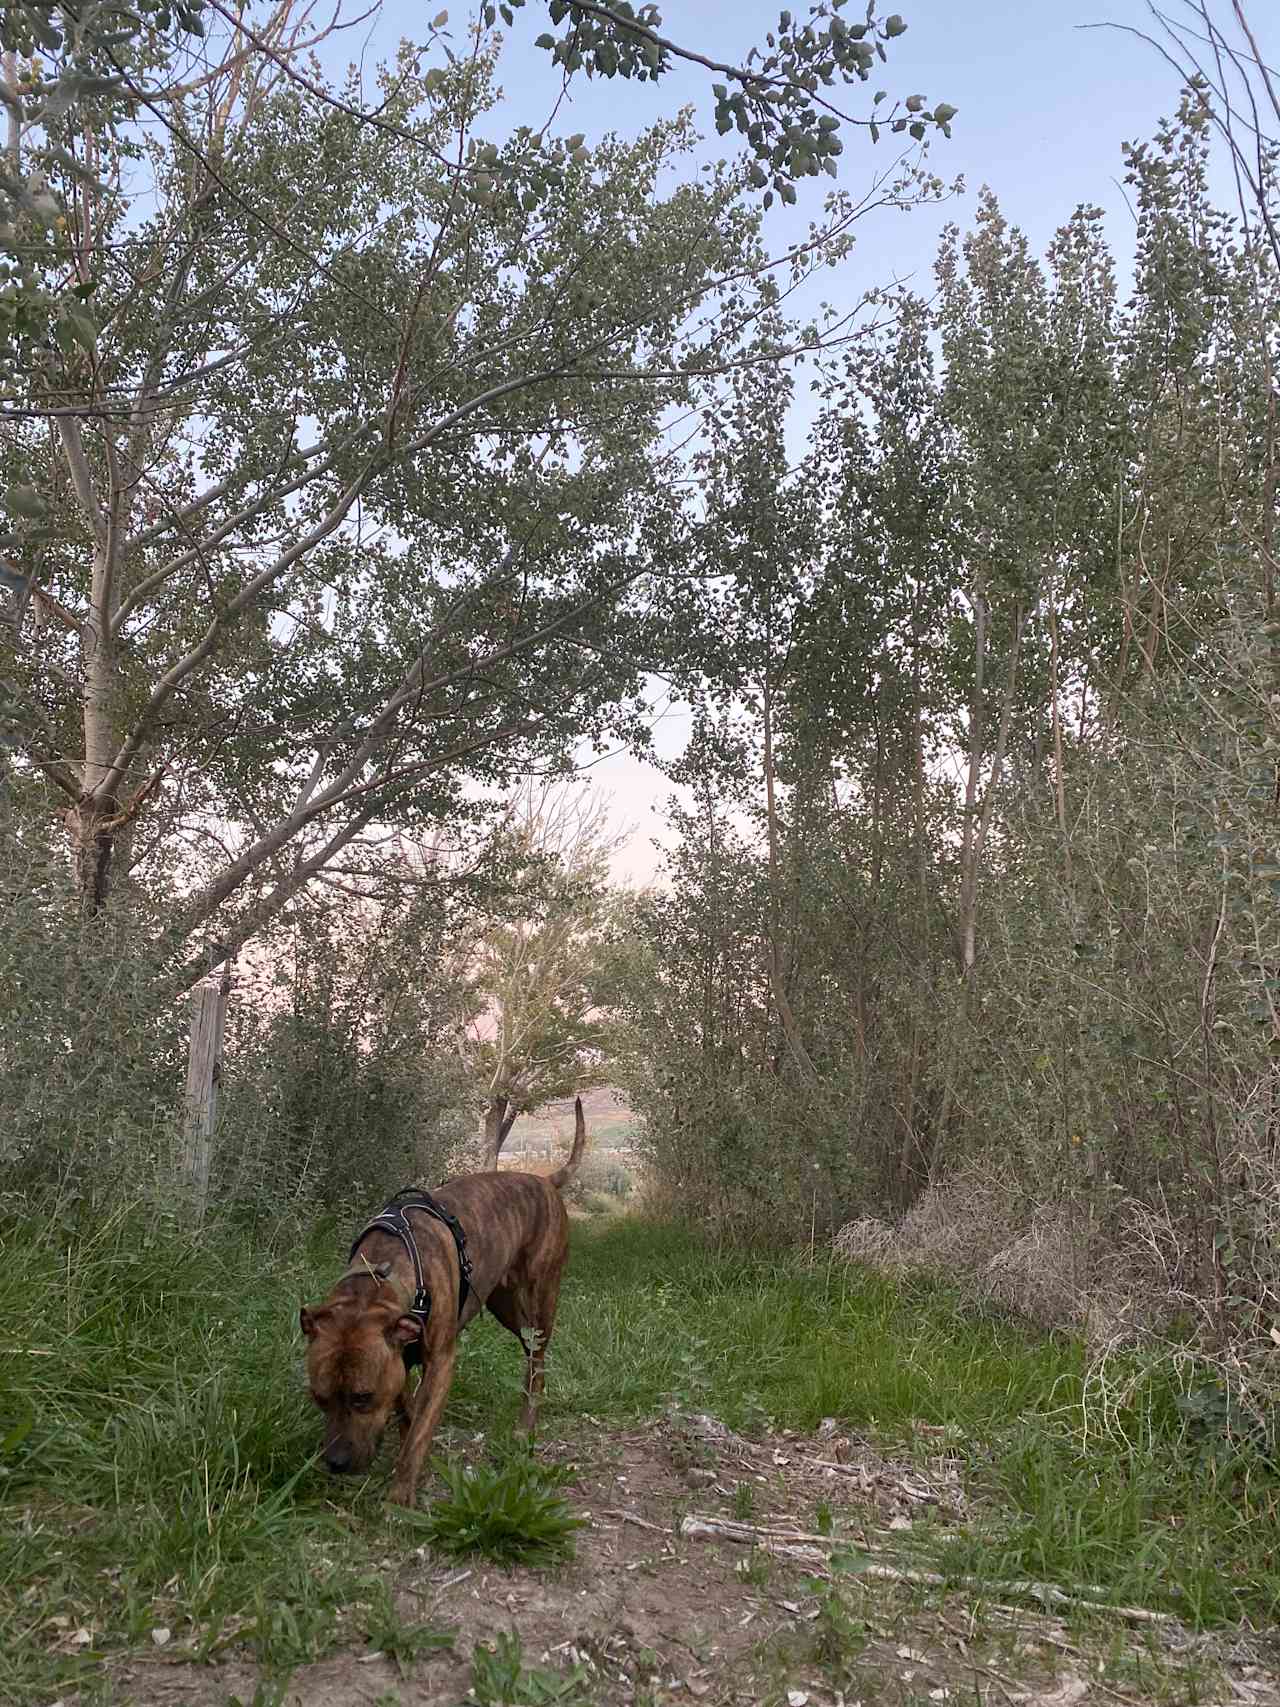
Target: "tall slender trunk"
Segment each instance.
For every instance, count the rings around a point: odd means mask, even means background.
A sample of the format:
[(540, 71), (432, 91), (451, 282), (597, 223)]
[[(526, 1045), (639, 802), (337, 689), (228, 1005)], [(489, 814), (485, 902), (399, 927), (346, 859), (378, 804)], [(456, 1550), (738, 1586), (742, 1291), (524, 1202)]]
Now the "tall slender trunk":
[(984, 595), (975, 591), (975, 674), (973, 698), (971, 702), (961, 862), (961, 888), (958, 938), (961, 975), (967, 986), (974, 982), (977, 963), (977, 894), (982, 861), (994, 811), (996, 791), (1005, 760), (1015, 698), (1024, 615), (1021, 605), (1017, 606), (1010, 642), (1009, 661), (994, 749), (979, 808), (979, 797), (985, 733), (983, 700), (989, 612)]
[[(912, 833), (914, 845), (918, 917), (918, 973), (927, 981), (930, 962), (929, 847), (925, 817), (925, 735), (919, 633), (915, 637), (912, 684)], [(927, 1119), (921, 1095), (921, 1080), (924, 1058), (925, 1001), (916, 1001), (912, 1013), (906, 1072), (902, 1095), (898, 1190), (901, 1207), (908, 1207), (920, 1178), (928, 1173), (930, 1133), (922, 1128)]]
[(1050, 662), (1050, 682), (1052, 729), (1054, 756), (1054, 783), (1055, 809), (1062, 851), (1064, 877), (1069, 891), (1072, 885), (1072, 860), (1066, 820), (1064, 755), (1059, 676), (1059, 633), (1055, 594), (1051, 591), (1049, 601), (1049, 614), (1051, 645)]
[(804, 1078), (814, 1084), (819, 1076), (801, 1038), (798, 1024), (789, 997), (781, 944), (780, 889), (776, 787), (772, 730), (772, 700), (767, 668), (762, 678), (762, 708), (770, 905), (770, 919), (768, 965), (771, 991), (789, 1049)]
[(112, 707), (113, 648), (110, 627), (110, 541), (102, 539), (95, 552), (93, 578), (94, 596), (82, 626), (84, 689), (82, 725), (84, 741), (81, 797), (68, 811), (66, 820), (72, 844), (78, 896), (82, 911), (90, 915), (100, 913), (108, 903), (115, 859), (119, 804), (109, 781), (116, 744)]
[(1024, 613), (1020, 604), (1016, 609), (1009, 645), (1009, 661), (995, 742), (979, 808), (979, 789), (984, 743), (983, 695), (989, 612), (984, 596), (975, 589), (975, 683), (970, 715), (958, 938), (962, 992), (951, 1040), (938, 1115), (930, 1143), (930, 1170), (939, 1145), (945, 1143), (956, 1100), (962, 1058), (969, 1048), (968, 1022), (977, 993), (977, 895), (982, 862), (994, 812), (996, 793), (1006, 754), (1016, 691)]
[(975, 588), (973, 595), (974, 623), (974, 675), (968, 722), (968, 746), (962, 832), (958, 943), (960, 971), (966, 983), (971, 979), (976, 960), (976, 893), (980, 853), (977, 846), (979, 782), (983, 751), (985, 670), (987, 642), (987, 605), (984, 595)]

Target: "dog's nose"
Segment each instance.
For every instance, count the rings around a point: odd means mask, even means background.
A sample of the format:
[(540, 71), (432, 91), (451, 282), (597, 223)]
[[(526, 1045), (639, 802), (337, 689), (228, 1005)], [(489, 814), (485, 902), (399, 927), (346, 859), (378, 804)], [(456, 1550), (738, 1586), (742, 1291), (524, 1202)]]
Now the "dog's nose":
[(351, 1469), (352, 1455), (350, 1446), (344, 1443), (337, 1443), (326, 1448), (324, 1454), (324, 1461), (328, 1469), (334, 1473), (345, 1473)]

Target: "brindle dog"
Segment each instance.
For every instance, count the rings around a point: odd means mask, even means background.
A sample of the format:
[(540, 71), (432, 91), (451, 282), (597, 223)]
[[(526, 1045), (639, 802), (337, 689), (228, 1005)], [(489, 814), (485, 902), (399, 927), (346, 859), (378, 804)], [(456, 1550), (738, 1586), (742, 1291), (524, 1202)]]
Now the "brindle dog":
[[(431, 1195), (462, 1224), (472, 1265), (470, 1288), (459, 1316), (460, 1276), (458, 1251), (449, 1228), (423, 1210), (407, 1211), (431, 1305), (425, 1325), (410, 1310), (416, 1282), (409, 1252), (395, 1235), (376, 1227), (361, 1239), (354, 1261), (322, 1304), (300, 1310), (300, 1326), (308, 1342), (306, 1361), (312, 1397), (325, 1414), (324, 1462), (335, 1474), (368, 1469), (393, 1410), (400, 1422), (401, 1442), (390, 1498), (409, 1506), (453, 1377), (458, 1335), (485, 1307), (520, 1340), (527, 1356), (523, 1426), (532, 1434), (543, 1387), (545, 1350), (552, 1335), (562, 1274), (568, 1255), (568, 1219), (560, 1193), (576, 1172), (586, 1144), (581, 1099), (575, 1101), (575, 1136), (569, 1161), (548, 1177), (511, 1171), (466, 1175), (449, 1180)], [(411, 1405), (405, 1401), (407, 1370), (419, 1362), (423, 1370)]]

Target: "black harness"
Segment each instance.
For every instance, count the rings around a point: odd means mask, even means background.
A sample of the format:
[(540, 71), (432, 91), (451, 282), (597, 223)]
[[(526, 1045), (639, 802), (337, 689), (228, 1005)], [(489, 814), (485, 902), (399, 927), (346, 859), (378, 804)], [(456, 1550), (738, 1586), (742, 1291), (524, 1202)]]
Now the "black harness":
[(409, 1253), (413, 1266), (415, 1281), (415, 1294), (407, 1312), (418, 1318), (425, 1327), (431, 1308), (431, 1297), (425, 1285), (420, 1255), (406, 1214), (407, 1210), (419, 1210), (437, 1219), (449, 1229), (456, 1247), (459, 1266), (459, 1294), (458, 1313), (460, 1318), (471, 1287), (472, 1264), (466, 1250), (466, 1236), (458, 1220), (425, 1191), (410, 1188), (397, 1193), (379, 1214), (362, 1228), (351, 1246), (348, 1262), (353, 1261), (363, 1240), (374, 1230), (382, 1230), (398, 1238)]

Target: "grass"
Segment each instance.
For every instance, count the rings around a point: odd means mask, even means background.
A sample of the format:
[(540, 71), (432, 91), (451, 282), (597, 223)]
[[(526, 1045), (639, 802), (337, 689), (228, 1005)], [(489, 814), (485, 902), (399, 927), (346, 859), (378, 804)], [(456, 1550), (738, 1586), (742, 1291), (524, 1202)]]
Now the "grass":
[[(335, 1485), (314, 1463), (318, 1426), (304, 1395), (296, 1307), (323, 1290), (340, 1268), (339, 1232), (321, 1228), (308, 1244), (266, 1249), (225, 1234), (192, 1244), (178, 1229), (121, 1218), (76, 1234), (0, 1226), (0, 1424), (0, 1700), (48, 1701), (88, 1676), (101, 1653), (144, 1642), (159, 1624), (211, 1655), (230, 1640), (247, 1641), (273, 1676), (354, 1638), (339, 1615), (376, 1616), (375, 1563), (402, 1536), (384, 1505), (386, 1457), (365, 1483)], [(718, 1253), (671, 1229), (613, 1217), (602, 1228), (580, 1227), (549, 1362), (546, 1433), (629, 1423), (674, 1405), (712, 1412), (736, 1429), (813, 1427), (826, 1415), (907, 1446), (914, 1421), (949, 1425), (984, 1514), (945, 1550), (925, 1533), (919, 1543), (956, 1575), (1096, 1584), (1117, 1600), (1170, 1609), (1193, 1623), (1273, 1619), (1280, 1604), (1279, 1477), (1258, 1453), (1198, 1450), (1165, 1375), (1131, 1370), (1127, 1400), (1097, 1427), (1080, 1346), (975, 1316), (939, 1287), (897, 1285), (844, 1268)], [(504, 1439), (518, 1408), (522, 1362), (510, 1336), (487, 1321), (468, 1333), (446, 1421)], [(487, 1481), (455, 1481), (451, 1500), (498, 1516), (518, 1540), (553, 1494), (501, 1465)], [(431, 1639), (425, 1630), (403, 1637), (405, 1660)], [(91, 1640), (73, 1652), (67, 1636), (84, 1628)]]
[(564, 1672), (525, 1664), (519, 1638), (512, 1634), (501, 1634), (492, 1645), (480, 1644), (475, 1650), (472, 1662), (471, 1695), (479, 1707), (591, 1707), (586, 1669), (577, 1665)]
[(495, 1465), (455, 1466), (438, 1459), (432, 1466), (449, 1491), (425, 1511), (406, 1514), (435, 1551), (454, 1556), (478, 1555), (501, 1565), (546, 1566), (564, 1561), (573, 1555), (573, 1534), (583, 1524), (556, 1489), (571, 1477), (568, 1471), (545, 1466), (517, 1448)]
[(402, 1678), (407, 1676), (415, 1664), (423, 1655), (451, 1648), (455, 1640), (455, 1632), (426, 1624), (411, 1624), (402, 1619), (396, 1608), (392, 1594), (385, 1584), (380, 1584), (372, 1599), (365, 1621), (365, 1635), (371, 1652), (380, 1652), (394, 1662)]

